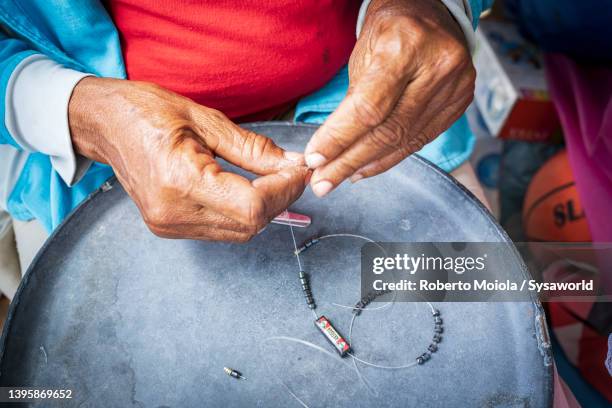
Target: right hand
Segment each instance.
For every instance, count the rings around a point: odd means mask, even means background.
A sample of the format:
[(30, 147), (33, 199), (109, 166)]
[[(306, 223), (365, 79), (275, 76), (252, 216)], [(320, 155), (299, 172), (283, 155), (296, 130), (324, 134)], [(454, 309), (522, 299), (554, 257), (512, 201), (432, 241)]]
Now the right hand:
[[(152, 232), (163, 237), (244, 242), (250, 239), (302, 194), (310, 176), (309, 170), (304, 166), (303, 156), (297, 153), (286, 152), (266, 137), (240, 128), (218, 111), (201, 106), (188, 99), (149, 83), (102, 78), (87, 77), (80, 81), (74, 89), (69, 106), (69, 122), (73, 145), (79, 154), (112, 167), (118, 179), (137, 205), (146, 223)], [(252, 181), (223, 169), (214, 159), (219, 156), (239, 167), (263, 176)]]

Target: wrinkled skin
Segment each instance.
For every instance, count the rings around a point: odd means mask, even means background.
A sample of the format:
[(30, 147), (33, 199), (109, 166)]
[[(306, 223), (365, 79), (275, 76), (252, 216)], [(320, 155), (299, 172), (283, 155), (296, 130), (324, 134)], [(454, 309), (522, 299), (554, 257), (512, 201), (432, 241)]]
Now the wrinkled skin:
[(324, 196), (349, 177), (354, 182), (386, 171), (435, 138), (461, 116), (473, 98), (475, 74), (463, 32), (441, 1), (426, 0), (373, 0), (369, 7), (362, 30), (349, 62), (350, 89), (342, 103), (315, 134), (306, 147), (306, 162), (314, 171), (310, 183), (317, 196)]
[[(88, 77), (80, 81), (75, 88), (69, 104), (69, 122), (73, 144), (77, 152), (88, 158), (111, 165), (118, 179), (136, 204), (150, 230), (161, 237), (245, 242), (250, 239), (302, 194), (310, 176), (301, 154), (283, 151), (268, 138), (240, 128), (218, 111), (203, 107), (190, 100), (151, 84), (141, 82)], [(240, 167), (263, 176), (252, 181), (236, 174), (224, 171), (215, 160), (217, 155)]]
[[(138, 207), (147, 225), (156, 234), (164, 237), (245, 242), (250, 239), (301, 195), (309, 182), (317, 196), (324, 196), (349, 177), (353, 182), (386, 171), (436, 137), (458, 119), (472, 99), (475, 75), (463, 33), (443, 4), (436, 0), (373, 0), (369, 6), (363, 28), (349, 62), (350, 85), (347, 97), (310, 140), (305, 151), (308, 169), (301, 154), (284, 151), (264, 136), (241, 129), (222, 114), (155, 85), (141, 82), (88, 77), (80, 81), (74, 89), (69, 106), (69, 123), (74, 149), (81, 155), (112, 166), (119, 180)], [(261, 177), (253, 181), (223, 170), (214, 159), (218, 156)]]

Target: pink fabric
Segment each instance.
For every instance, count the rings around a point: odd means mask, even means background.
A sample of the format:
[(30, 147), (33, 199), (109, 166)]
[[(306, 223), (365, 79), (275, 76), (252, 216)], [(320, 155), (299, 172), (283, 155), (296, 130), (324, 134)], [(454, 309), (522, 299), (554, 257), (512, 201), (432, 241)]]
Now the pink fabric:
[(578, 403), (573, 394), (569, 388), (558, 374), (557, 370), (555, 365), (554, 370), (554, 389), (553, 404), (553, 408), (581, 408), (580, 404)]
[[(596, 66), (578, 63), (563, 55), (550, 53), (546, 58), (546, 70), (551, 93), (562, 124), (572, 169), (583, 208), (586, 214), (592, 236), (593, 242), (612, 242), (612, 68)], [(607, 272), (602, 274), (602, 284), (608, 293), (612, 293), (612, 265), (604, 265), (601, 270)]]

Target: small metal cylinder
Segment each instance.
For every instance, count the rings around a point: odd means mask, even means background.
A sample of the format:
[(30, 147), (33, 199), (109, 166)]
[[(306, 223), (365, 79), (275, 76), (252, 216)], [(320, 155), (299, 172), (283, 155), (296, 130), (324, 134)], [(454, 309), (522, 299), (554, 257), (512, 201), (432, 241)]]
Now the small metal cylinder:
[(224, 372), (229, 376), (238, 379), (246, 379), (240, 372), (231, 368), (225, 367), (224, 368)]

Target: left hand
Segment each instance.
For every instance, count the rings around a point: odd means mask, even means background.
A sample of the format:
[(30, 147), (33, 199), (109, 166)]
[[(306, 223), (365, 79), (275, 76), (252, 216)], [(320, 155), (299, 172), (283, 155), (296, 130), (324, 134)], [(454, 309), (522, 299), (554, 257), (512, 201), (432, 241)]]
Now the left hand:
[(307, 165), (315, 169), (310, 182), (316, 195), (324, 196), (349, 177), (353, 182), (382, 173), (397, 164), (435, 138), (460, 117), (473, 98), (475, 74), (463, 31), (440, 0), (373, 0), (369, 6), (364, 25), (349, 62), (350, 85), (347, 96), (313, 136), (305, 150)]

